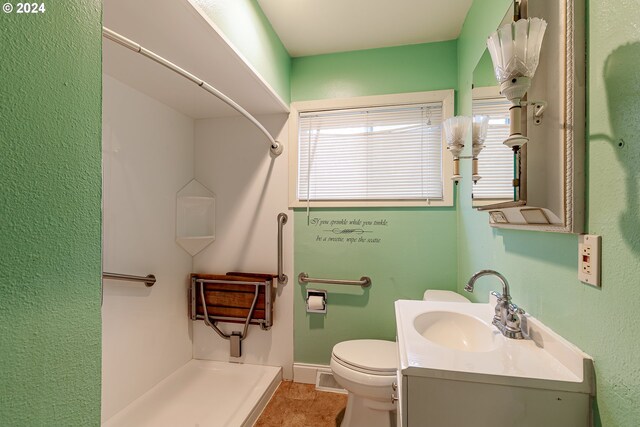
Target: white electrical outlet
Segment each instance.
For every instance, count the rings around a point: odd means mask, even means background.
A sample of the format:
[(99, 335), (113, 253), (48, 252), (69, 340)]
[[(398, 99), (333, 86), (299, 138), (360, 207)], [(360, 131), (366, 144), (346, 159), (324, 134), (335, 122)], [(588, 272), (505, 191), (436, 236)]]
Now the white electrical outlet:
[(578, 276), (579, 280), (593, 286), (600, 287), (601, 283), (601, 236), (595, 235), (579, 235), (578, 250), (578, 256), (579, 260), (578, 265)]

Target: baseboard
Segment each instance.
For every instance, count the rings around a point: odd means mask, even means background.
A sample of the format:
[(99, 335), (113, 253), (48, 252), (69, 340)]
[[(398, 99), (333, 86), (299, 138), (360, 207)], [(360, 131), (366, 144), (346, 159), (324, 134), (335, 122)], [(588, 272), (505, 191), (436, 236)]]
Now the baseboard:
[(316, 384), (317, 372), (320, 371), (330, 372), (331, 370), (328, 365), (322, 365), (299, 363), (294, 363), (293, 368), (293, 381), (298, 383), (311, 384)]

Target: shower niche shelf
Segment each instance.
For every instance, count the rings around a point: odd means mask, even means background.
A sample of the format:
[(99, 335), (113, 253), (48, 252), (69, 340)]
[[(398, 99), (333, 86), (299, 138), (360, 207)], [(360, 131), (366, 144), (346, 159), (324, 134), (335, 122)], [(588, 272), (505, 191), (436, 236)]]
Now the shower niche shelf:
[(186, 251), (193, 256), (201, 251), (215, 240), (215, 195), (209, 190), (196, 180), (192, 180), (177, 193), (176, 206), (177, 206), (176, 225), (176, 242)]

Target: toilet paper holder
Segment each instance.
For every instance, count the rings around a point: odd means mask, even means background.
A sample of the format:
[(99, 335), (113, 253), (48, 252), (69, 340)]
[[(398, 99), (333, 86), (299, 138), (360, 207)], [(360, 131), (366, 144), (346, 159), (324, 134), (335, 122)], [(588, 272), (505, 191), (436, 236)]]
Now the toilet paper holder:
[[(327, 313), (327, 290), (311, 289), (306, 289), (306, 311), (309, 313)], [(310, 308), (310, 300), (312, 296), (314, 301), (318, 299), (315, 297), (320, 297), (322, 300), (322, 308), (316, 308), (318, 307)]]

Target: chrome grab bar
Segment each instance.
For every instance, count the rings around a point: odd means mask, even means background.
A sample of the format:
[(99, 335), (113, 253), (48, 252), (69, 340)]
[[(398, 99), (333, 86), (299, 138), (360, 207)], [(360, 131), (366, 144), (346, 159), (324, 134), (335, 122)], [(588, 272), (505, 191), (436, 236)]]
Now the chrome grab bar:
[(147, 287), (151, 287), (155, 284), (156, 280), (155, 276), (152, 274), (145, 276), (139, 276), (106, 272), (102, 272), (102, 279), (116, 280), (138, 282), (144, 282)]
[(288, 283), (288, 279), (287, 275), (283, 273), (284, 268), (283, 267), (283, 225), (287, 223), (288, 217), (285, 213), (279, 213), (277, 217), (278, 225), (278, 232), (277, 249), (278, 263), (277, 267), (278, 283), (283, 285)]
[(372, 282), (370, 277), (364, 276), (359, 280), (349, 280), (331, 279), (313, 278), (309, 278), (308, 273), (301, 272), (298, 276), (298, 280), (299, 284), (312, 283), (330, 284), (345, 285), (353, 285), (360, 286), (364, 288), (371, 286)]

